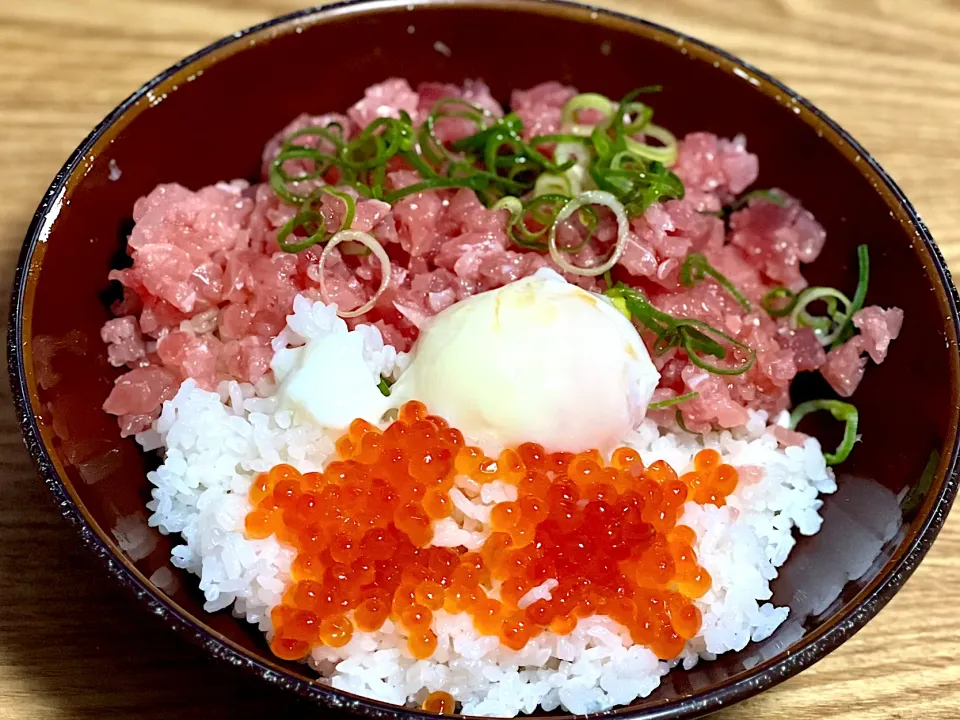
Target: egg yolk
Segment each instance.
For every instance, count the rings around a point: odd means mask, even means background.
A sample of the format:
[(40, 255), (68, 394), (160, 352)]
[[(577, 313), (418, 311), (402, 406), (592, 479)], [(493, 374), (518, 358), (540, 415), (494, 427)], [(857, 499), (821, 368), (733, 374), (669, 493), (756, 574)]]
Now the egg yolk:
[[(383, 431), (364, 420), (355, 420), (336, 444), (337, 457), (323, 472), (301, 473), (289, 465), (278, 465), (255, 479), (250, 490), (251, 510), (244, 521), (248, 538), (275, 536), (298, 551), (292, 567), (293, 582), (272, 614), (272, 650), (280, 659), (299, 660), (317, 646), (342, 647), (356, 631), (375, 632), (389, 619), (405, 629), (409, 654), (418, 659), (431, 657), (439, 642), (432, 626), (434, 612), (468, 613), (476, 630), (517, 651), (543, 631), (567, 635), (586, 617), (604, 614), (626, 627), (635, 643), (646, 645), (661, 659), (675, 658), (700, 628), (701, 613), (692, 601), (703, 596), (712, 585), (709, 573), (697, 563), (694, 530), (676, 522), (686, 501), (720, 506), (737, 485), (737, 471), (709, 449), (697, 453), (693, 471), (680, 476), (663, 460), (645, 467), (636, 451), (620, 446), (607, 463), (599, 452), (549, 453), (531, 442), (504, 450), (495, 459), (464, 443), (463, 435), (415, 401), (401, 407), (398, 419)], [(452, 515), (450, 491), (461, 474), (480, 484), (498, 480), (517, 486), (518, 500), (494, 505), (490, 519), (492, 532), (478, 551), (431, 546), (434, 521)], [(523, 596), (549, 579), (556, 583), (549, 595), (526, 605)], [(436, 712), (452, 712), (453, 699), (444, 693), (427, 699)]]

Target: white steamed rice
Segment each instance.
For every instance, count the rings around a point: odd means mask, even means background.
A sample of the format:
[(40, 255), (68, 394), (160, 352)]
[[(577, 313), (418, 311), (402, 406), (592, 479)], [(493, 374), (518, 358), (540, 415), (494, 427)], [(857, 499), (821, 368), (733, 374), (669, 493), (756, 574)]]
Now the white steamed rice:
[[(576, 714), (596, 712), (649, 695), (677, 661), (686, 667), (769, 636), (786, 619), (789, 610), (770, 605), (770, 583), (794, 546), (793, 529), (810, 536), (821, 525), (819, 495), (837, 489), (815, 438), (800, 447), (778, 448), (763, 413), (755, 413), (745, 429), (698, 436), (662, 429), (646, 419), (624, 443), (637, 448), (646, 464), (663, 458), (681, 474), (692, 468), (694, 454), (705, 447), (716, 448), (727, 462), (740, 468), (741, 481), (724, 508), (687, 503), (680, 521), (697, 532), (696, 554), (713, 579), (712, 589), (696, 603), (703, 615), (703, 627), (675, 663), (662, 662), (647, 648), (633, 645), (625, 629), (604, 616), (583, 619), (569, 636), (542, 633), (518, 652), (502, 647), (496, 638), (479, 636), (468, 616), (435, 612), (432, 626), (439, 639), (437, 651), (427, 660), (416, 661), (407, 653), (405, 630), (389, 621), (375, 633), (356, 632), (344, 648), (318, 647), (309, 661), (333, 687), (396, 704), (419, 702), (431, 691), (445, 690), (461, 702), (463, 714), (505, 716), (561, 708)], [(164, 533), (180, 533), (184, 542), (172, 551), (172, 563), (197, 575), (210, 613), (227, 608), (271, 635), (270, 612), (281, 600), (295, 552), (274, 539), (248, 540), (242, 526), (251, 507), (246, 496), (254, 475), (284, 461), (304, 472), (320, 469), (333, 451), (334, 437), (315, 427), (294, 424), (291, 412), (279, 409), (271, 382), (248, 385), (224, 381), (217, 392), (204, 391), (187, 379), (151, 429), (137, 437), (146, 450), (162, 449), (165, 463), (148, 477), (154, 486), (149, 523)], [(498, 482), (481, 487), (462, 477), (453, 492), (454, 517), (436, 525), (434, 544), (479, 548), (489, 533), (489, 512), (495, 503), (515, 498), (515, 488)], [(298, 297), (286, 328), (274, 342), (275, 366), (281, 370), (287, 349), (329, 333), (349, 332), (333, 308)], [(390, 377), (402, 371), (407, 358), (384, 343), (376, 327), (358, 326), (364, 340), (364, 359), (373, 371)], [(550, 594), (550, 580), (523, 599), (526, 604)]]

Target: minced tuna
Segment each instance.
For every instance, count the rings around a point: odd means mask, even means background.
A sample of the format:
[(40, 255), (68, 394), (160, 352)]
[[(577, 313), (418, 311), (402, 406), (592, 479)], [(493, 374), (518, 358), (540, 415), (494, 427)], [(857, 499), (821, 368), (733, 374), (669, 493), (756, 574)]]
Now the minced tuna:
[[(103, 408), (118, 416), (124, 436), (146, 430), (186, 377), (203, 389), (214, 389), (221, 379), (234, 379), (255, 384), (270, 373), (271, 341), (282, 329), (298, 294), (334, 303), (343, 311), (358, 308), (376, 295), (381, 271), (375, 256), (331, 251), (324, 265), (325, 296), (320, 292), (320, 244), (295, 254), (281, 251), (276, 234), (298, 212), (266, 182), (270, 166), (290, 134), (335, 121), (348, 139), (379, 118), (409, 117), (415, 124), (423, 122), (438, 99), (459, 98), (501, 118), (504, 110), (481, 81), (468, 81), (462, 86), (426, 82), (414, 89), (404, 80), (392, 79), (370, 88), (345, 115), (299, 116), (266, 144), (260, 182), (234, 181), (192, 190), (176, 184), (160, 185), (136, 203), (127, 247), (132, 266), (109, 273), (124, 291), (102, 333), (112, 365), (125, 368)], [(903, 320), (902, 311), (867, 306), (853, 317), (859, 334), (827, 353), (809, 327), (794, 328), (787, 317), (773, 318), (761, 309), (760, 300), (773, 287), (803, 290), (802, 265), (816, 260), (826, 240), (825, 230), (797, 200), (778, 190), (776, 201), (760, 194), (732, 210), (733, 200), (756, 181), (759, 163), (742, 136), (728, 139), (697, 132), (679, 140), (673, 170), (685, 186), (683, 198), (656, 202), (634, 217), (612, 279), (642, 290), (657, 308), (674, 316), (700, 319), (756, 350), (755, 366), (741, 375), (715, 375), (698, 368), (677, 347), (655, 357), (662, 379), (657, 399), (695, 391), (698, 397), (682, 405), (682, 419), (692, 431), (745, 425), (749, 410), (783, 411), (789, 404), (789, 385), (798, 372), (819, 370), (841, 396), (850, 396), (859, 382), (868, 358), (881, 363)], [(351, 228), (367, 232), (383, 245), (392, 261), (389, 282), (371, 310), (348, 322), (373, 324), (397, 350), (408, 350), (429, 318), (465, 297), (508, 284), (546, 267), (561, 270), (547, 253), (517, 245), (509, 234), (510, 211), (486, 206), (472, 189), (423, 190), (394, 202), (358, 198)], [(560, 131), (563, 105), (576, 95), (574, 88), (551, 82), (511, 94), (510, 107), (522, 120), (524, 138)], [(749, 312), (715, 281), (682, 286), (680, 269), (690, 253), (702, 253), (752, 304)], [(597, 247), (585, 246), (574, 257), (579, 266), (590, 266), (616, 238), (616, 224), (604, 215), (596, 228)], [(471, 135), (476, 127), (459, 117), (444, 117), (437, 123), (436, 136), (445, 143)], [(385, 174), (384, 188), (395, 191), (423, 180), (414, 168), (393, 162)], [(319, 209), (328, 227), (340, 226), (344, 205), (326, 195)], [(604, 278), (563, 274), (587, 290), (605, 290)], [(323, 177), (298, 183), (300, 191), (338, 180), (335, 169)], [(333, 146), (316, 135), (297, 141), (328, 152)], [(311, 170), (310, 160), (295, 160), (287, 170), (294, 174)]]

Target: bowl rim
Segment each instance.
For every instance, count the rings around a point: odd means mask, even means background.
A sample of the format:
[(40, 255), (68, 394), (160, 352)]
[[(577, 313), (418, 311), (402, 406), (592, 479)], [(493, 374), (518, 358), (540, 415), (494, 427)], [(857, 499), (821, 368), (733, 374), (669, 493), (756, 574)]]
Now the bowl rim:
[[(935, 290), (941, 290), (949, 312), (953, 337), (960, 337), (960, 298), (944, 260), (930, 232), (900, 188), (867, 151), (831, 118), (784, 84), (732, 54), (679, 31), (619, 11), (568, 0), (345, 0), (282, 15), (226, 36), (175, 63), (135, 90), (105, 117), (77, 147), (55, 176), (33, 216), (17, 264), (11, 298), (7, 342), (8, 371), (20, 429), (37, 470), (55, 497), (62, 515), (74, 524), (84, 545), (98, 557), (112, 576), (180, 634), (205, 648), (212, 656), (256, 674), (269, 683), (326, 706), (378, 718), (435, 718), (433, 714), (357, 696), (299, 677), (274, 662), (257, 657), (189, 613), (150, 583), (97, 524), (60, 476), (56, 460), (44, 444), (32, 403), (27, 369), (24, 362), (24, 322), (35, 251), (46, 240), (58, 216), (66, 193), (98, 141), (121, 121), (139, 115), (138, 106), (153, 90), (196, 62), (207, 59), (209, 66), (259, 40), (269, 41), (302, 24), (321, 24), (331, 18), (393, 10), (445, 7), (505, 8), (533, 13), (578, 15), (585, 20), (632, 28), (661, 43), (669, 39), (686, 52), (713, 59), (766, 94), (781, 96), (808, 122), (833, 135), (828, 141), (843, 151), (849, 162), (861, 162), (861, 173), (871, 172), (883, 185), (874, 185), (905, 230), (910, 229), (930, 256)], [(939, 492), (926, 496), (919, 511), (923, 519), (875, 579), (841, 607), (832, 623), (803, 639), (795, 649), (781, 653), (733, 676), (721, 685), (638, 708), (628, 707), (605, 711), (602, 715), (649, 720), (698, 717), (745, 699), (778, 684), (823, 658), (864, 626), (904, 584), (932, 545), (958, 492), (958, 457), (960, 453), (960, 431), (954, 422), (951, 451), (942, 456), (936, 477), (944, 478)], [(556, 714), (549, 717), (568, 718), (572, 715)]]

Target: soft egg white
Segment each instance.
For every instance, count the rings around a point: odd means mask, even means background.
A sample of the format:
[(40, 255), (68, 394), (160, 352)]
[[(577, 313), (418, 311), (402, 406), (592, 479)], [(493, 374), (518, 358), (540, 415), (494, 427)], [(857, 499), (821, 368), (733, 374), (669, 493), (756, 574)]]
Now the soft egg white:
[(378, 387), (379, 377), (366, 363), (363, 356), (364, 340), (362, 334), (356, 331), (333, 333), (310, 341), (303, 347), (287, 350), (274, 359), (273, 368), (278, 381), (282, 381), (279, 394), (283, 406), (323, 427), (338, 430), (346, 429), (354, 419), (361, 418), (377, 424), (391, 406), (390, 398), (384, 397)]

